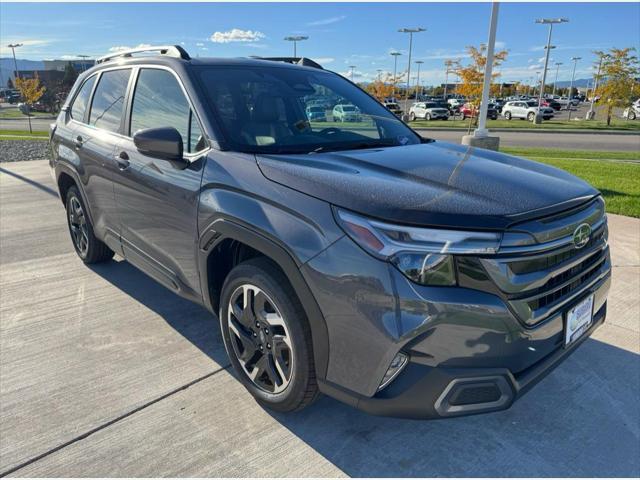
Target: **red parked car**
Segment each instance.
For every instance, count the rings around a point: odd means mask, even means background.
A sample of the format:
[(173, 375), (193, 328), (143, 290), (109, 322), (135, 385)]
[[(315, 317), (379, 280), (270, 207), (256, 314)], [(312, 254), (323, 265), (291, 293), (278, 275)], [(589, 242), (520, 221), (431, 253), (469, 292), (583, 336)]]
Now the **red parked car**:
[[(478, 110), (469, 103), (465, 103), (462, 107), (460, 107), (459, 113), (463, 115), (463, 119), (474, 117), (478, 115)], [(498, 112), (494, 104), (488, 104), (487, 117), (488, 118), (495, 121), (498, 117)]]

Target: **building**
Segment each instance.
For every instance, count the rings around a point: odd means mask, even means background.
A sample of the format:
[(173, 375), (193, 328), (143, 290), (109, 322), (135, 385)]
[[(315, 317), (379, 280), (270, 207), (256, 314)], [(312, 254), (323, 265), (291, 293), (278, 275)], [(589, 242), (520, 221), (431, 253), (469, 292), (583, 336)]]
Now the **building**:
[(43, 85), (48, 88), (52, 88), (60, 84), (64, 77), (64, 71), (52, 70), (21, 70), (18, 72), (13, 71), (14, 79), (17, 73), (19, 73), (19, 76), (24, 79), (31, 79), (37, 76)]
[(70, 63), (77, 72), (81, 72), (90, 68), (95, 64), (95, 60), (89, 59), (80, 59), (76, 60), (43, 60), (44, 66), (44, 70), (49, 71), (64, 71), (68, 64)]

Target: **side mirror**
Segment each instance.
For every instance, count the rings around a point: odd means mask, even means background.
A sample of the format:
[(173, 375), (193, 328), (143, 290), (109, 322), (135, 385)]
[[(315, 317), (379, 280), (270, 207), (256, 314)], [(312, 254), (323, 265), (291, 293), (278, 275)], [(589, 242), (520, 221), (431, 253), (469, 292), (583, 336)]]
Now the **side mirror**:
[(183, 162), (183, 144), (182, 137), (178, 131), (172, 127), (162, 127), (160, 128), (152, 128), (140, 130), (134, 134), (133, 139), (135, 145), (139, 152), (145, 155), (156, 158), (174, 162)]

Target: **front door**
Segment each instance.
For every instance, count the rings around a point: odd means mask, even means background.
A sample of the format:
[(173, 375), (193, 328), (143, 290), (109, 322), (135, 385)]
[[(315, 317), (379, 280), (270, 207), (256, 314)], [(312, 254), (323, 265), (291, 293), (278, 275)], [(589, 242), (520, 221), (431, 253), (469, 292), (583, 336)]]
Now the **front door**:
[[(204, 138), (198, 121), (176, 76), (169, 70), (149, 67), (140, 69), (132, 95), (130, 115), (126, 138), (119, 143), (115, 153), (123, 165), (114, 181), (116, 203), (121, 225), (121, 239), (125, 256), (131, 262), (168, 287), (185, 295), (199, 297), (200, 291), (197, 263), (197, 213), (202, 174), (206, 158)], [(137, 130), (157, 127), (175, 127), (182, 135), (185, 157), (188, 161), (186, 168), (168, 161), (144, 155), (137, 151), (132, 138)]]

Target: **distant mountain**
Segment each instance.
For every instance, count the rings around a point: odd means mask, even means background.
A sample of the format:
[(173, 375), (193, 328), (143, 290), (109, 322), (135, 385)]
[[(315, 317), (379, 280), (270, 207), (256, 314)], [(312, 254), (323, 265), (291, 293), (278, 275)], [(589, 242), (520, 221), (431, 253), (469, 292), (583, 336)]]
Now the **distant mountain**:
[[(573, 81), (573, 86), (577, 88), (579, 87), (582, 88), (588, 87), (592, 81), (592, 79), (577, 79)], [(560, 88), (567, 88), (571, 85), (571, 81), (558, 81), (556, 86)], [(554, 82), (549, 82), (552, 83)]]
[[(8, 79), (11, 78), (13, 81), (15, 68), (14, 65), (14, 61), (12, 57), (0, 58), (0, 86), (5, 87)], [(40, 70), (44, 69), (44, 62), (20, 59), (16, 59), (18, 70)]]

